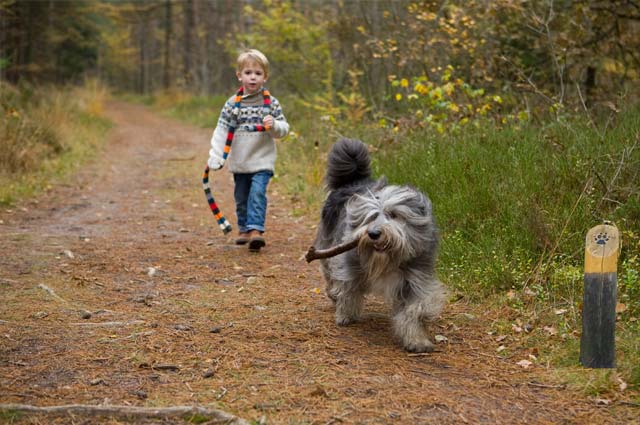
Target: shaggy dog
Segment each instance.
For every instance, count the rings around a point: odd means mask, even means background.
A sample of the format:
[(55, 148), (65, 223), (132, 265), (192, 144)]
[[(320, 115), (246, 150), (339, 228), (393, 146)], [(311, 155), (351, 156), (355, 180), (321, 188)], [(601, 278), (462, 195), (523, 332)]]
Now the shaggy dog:
[(370, 161), (367, 146), (359, 140), (341, 139), (333, 146), (328, 158), (326, 181), (329, 193), (324, 205), (314, 247), (318, 249), (326, 249), (356, 239), (358, 240), (357, 248), (321, 261), (321, 271), (326, 282), (327, 295), (336, 304), (335, 320), (338, 325), (347, 325), (358, 320), (362, 312), (365, 295), (371, 293), (382, 295), (391, 308), (394, 334), (406, 350), (413, 352), (433, 351), (434, 346), (427, 335), (423, 322), (437, 319), (446, 298), (446, 290), (434, 275), (438, 237), (430, 200), (422, 193), (412, 187), (389, 185), (384, 177), (376, 181), (371, 178)]

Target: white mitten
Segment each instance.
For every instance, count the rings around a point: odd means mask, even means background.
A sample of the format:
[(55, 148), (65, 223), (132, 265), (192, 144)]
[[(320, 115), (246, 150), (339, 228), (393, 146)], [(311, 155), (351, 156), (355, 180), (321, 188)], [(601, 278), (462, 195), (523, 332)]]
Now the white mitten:
[(209, 157), (207, 164), (211, 170), (217, 170), (221, 169), (224, 165), (224, 161), (221, 158), (212, 156), (213, 157)]

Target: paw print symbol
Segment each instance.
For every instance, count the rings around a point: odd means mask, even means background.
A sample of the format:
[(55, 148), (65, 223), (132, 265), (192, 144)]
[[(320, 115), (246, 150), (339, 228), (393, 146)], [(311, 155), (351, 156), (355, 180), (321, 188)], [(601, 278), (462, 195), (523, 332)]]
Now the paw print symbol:
[(596, 244), (601, 245), (605, 245), (610, 239), (609, 235), (605, 232), (600, 232), (602, 233), (598, 233), (594, 238)]

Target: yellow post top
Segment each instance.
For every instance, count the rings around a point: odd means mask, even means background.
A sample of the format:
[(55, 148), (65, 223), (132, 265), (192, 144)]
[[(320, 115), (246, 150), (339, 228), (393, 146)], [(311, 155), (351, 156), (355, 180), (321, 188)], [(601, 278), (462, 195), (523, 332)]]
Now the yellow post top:
[(620, 249), (620, 241), (618, 229), (613, 225), (603, 224), (594, 227), (588, 231), (586, 238), (585, 255), (585, 273), (611, 273), (617, 271), (617, 262)]

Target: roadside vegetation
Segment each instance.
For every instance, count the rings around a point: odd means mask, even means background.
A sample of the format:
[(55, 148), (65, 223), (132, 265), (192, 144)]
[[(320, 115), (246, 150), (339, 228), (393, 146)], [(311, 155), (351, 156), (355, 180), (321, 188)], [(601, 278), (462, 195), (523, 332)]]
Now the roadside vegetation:
[(87, 81), (83, 87), (61, 87), (24, 84), (16, 86), (0, 81), (0, 176), (0, 204), (7, 206), (22, 198), (35, 198), (58, 182), (63, 181), (64, 177), (86, 163), (96, 152), (104, 141), (104, 137), (109, 127), (108, 121), (102, 118), (103, 103), (107, 97), (107, 91), (96, 81)]

